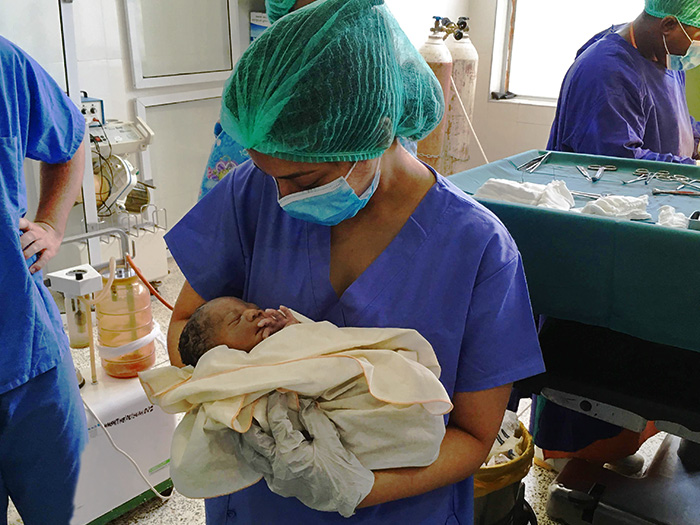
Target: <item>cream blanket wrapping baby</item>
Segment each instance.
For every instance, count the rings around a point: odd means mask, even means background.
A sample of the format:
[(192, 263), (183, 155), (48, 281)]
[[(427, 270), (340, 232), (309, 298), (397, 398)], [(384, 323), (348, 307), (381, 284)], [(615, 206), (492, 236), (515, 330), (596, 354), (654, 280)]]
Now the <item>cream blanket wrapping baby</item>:
[(263, 429), (270, 430), (266, 418), (266, 395), (276, 390), (293, 392), (316, 399), (318, 405), (337, 427), (344, 446), (369, 470), (428, 465), (436, 460), (445, 431), (444, 415), (452, 409), (451, 401), (439, 379), (440, 368), (431, 345), (415, 329), (339, 328), (328, 322), (303, 322), (285, 328), (260, 343), (248, 353), (221, 346), (208, 351), (193, 368), (162, 367), (139, 373), (140, 380), (151, 402), (169, 413), (187, 412), (172, 437), (170, 472), (175, 488), (188, 498), (213, 497), (238, 491), (259, 481), (263, 477), (240, 458), (231, 431), (247, 432), (254, 417)]

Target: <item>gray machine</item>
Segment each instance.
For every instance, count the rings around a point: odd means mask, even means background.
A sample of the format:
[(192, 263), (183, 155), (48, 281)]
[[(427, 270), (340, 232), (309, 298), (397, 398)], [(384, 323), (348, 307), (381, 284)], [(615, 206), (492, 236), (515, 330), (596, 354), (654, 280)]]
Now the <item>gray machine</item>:
[(546, 511), (552, 518), (571, 525), (700, 525), (700, 470), (698, 445), (669, 434), (665, 439), (644, 476), (640, 478), (629, 478), (582, 460), (572, 460), (562, 471), (550, 487), (550, 495)]

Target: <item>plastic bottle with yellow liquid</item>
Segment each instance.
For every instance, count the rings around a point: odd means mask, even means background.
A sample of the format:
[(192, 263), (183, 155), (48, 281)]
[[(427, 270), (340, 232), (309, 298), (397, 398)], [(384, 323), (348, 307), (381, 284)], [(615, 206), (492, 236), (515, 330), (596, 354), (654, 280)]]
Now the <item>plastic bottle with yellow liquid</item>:
[[(154, 325), (149, 291), (129, 268), (119, 267), (108, 295), (96, 304), (98, 331), (98, 343), (100, 347), (101, 363), (107, 374), (114, 377), (123, 378), (134, 377), (141, 371), (147, 370), (155, 364), (155, 343), (152, 337), (147, 337), (153, 333)], [(136, 342), (144, 338), (151, 339), (141, 346)], [(103, 284), (107, 284), (108, 279), (103, 273)], [(125, 353), (121, 353), (126, 348)]]

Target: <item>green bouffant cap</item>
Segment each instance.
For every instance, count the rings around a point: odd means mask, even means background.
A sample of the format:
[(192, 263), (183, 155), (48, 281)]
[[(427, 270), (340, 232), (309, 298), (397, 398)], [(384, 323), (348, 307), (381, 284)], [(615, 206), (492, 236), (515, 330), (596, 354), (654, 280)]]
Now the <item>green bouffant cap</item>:
[(381, 0), (317, 0), (306, 7), (283, 16), (254, 41), (241, 58), (226, 85), (222, 99), (221, 123), (225, 131), (244, 147), (281, 159), (302, 162), (325, 162), (365, 160), (378, 157), (390, 147), (396, 137), (419, 140), (427, 136), (441, 121), (444, 111), (443, 93), (435, 75), (399, 27), (398, 23)]
[(695, 27), (700, 28), (700, 0), (646, 0), (645, 5), (645, 11), (650, 15), (659, 18), (663, 18), (667, 16), (674, 16), (683, 24)]

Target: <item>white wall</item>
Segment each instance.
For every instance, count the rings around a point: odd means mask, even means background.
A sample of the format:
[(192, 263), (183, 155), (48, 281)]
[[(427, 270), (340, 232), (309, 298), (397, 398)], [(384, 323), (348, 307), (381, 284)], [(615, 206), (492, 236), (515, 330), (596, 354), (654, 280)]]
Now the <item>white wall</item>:
[[(82, 90), (86, 90), (91, 96), (104, 99), (106, 117), (133, 121), (134, 115), (132, 99), (168, 93), (184, 92), (223, 86), (223, 82), (161, 88), (135, 89), (133, 85), (128, 44), (126, 19), (124, 9), (124, 0), (74, 0), (74, 7), (76, 22), (76, 39), (80, 85)], [(242, 11), (264, 10), (264, 0), (238, 0)], [(242, 42), (247, 43), (249, 22), (246, 16), (241, 18), (239, 29), (239, 36)]]
[[(471, 29), (470, 36), (479, 53), (479, 67), (474, 119), (475, 128), (490, 161), (498, 160), (517, 153), (531, 149), (542, 149), (546, 146), (555, 113), (554, 105), (538, 105), (515, 101), (490, 101), (490, 72), (496, 20), (496, 0), (471, 1), (469, 13)], [(472, 140), (471, 168), (485, 163)]]
[[(89, 96), (104, 99), (105, 118), (133, 121), (135, 117), (134, 99), (204, 90), (219, 89), (223, 88), (223, 81), (144, 89), (135, 89), (132, 75), (124, 0), (74, 0), (79, 84), (81, 90), (87, 91)], [(196, 148), (184, 148), (165, 133), (157, 133), (149, 150), (154, 160), (171, 159), (179, 169), (168, 166), (167, 178), (159, 177), (155, 194), (155, 203), (168, 211), (168, 221), (171, 226), (196, 202), (199, 186), (213, 139), (213, 127), (219, 112), (207, 110), (208, 120), (180, 118), (174, 122), (172, 132), (177, 134), (179, 125), (183, 137), (196, 133), (199, 139)], [(249, 43), (249, 23), (248, 12), (264, 10), (264, 0), (238, 0), (240, 15), (238, 34), (241, 49)], [(142, 172), (143, 178), (149, 181), (155, 174)], [(181, 113), (172, 105), (170, 110), (176, 115)], [(135, 164), (138, 160), (134, 154), (129, 159)]]

